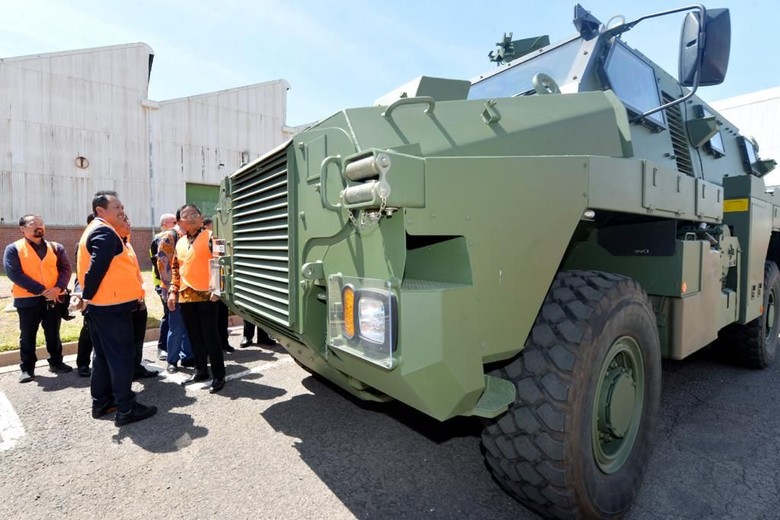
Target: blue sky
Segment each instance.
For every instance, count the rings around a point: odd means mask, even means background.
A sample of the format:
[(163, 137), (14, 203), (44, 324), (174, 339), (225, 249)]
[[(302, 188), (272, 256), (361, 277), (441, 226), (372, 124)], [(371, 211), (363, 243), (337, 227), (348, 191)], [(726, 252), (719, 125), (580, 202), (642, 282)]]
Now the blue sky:
[[(376, 98), (420, 75), (469, 79), (494, 67), (486, 57), (505, 32), (513, 32), (515, 39), (546, 34), (555, 42), (575, 33), (572, 21), (574, 0), (463, 2), (456, 1), (258, 0), (253, 1), (147, 0), (101, 1), (95, 0), (4, 0), (0, 18), (0, 58), (143, 41), (156, 51), (149, 91), (150, 100), (163, 100), (284, 78), (290, 83), (287, 123), (294, 126), (319, 119), (345, 107), (371, 105)], [(698, 94), (709, 102), (780, 85), (780, 30), (774, 25), (776, 4), (767, 0), (727, 0), (706, 7), (730, 7), (732, 23), (732, 48), (729, 72), (723, 85), (701, 89)], [(672, 72), (677, 68), (677, 50), (682, 14), (643, 22), (624, 37), (626, 41)], [(605, 23), (617, 13), (630, 20), (649, 13), (691, 4), (690, 0), (625, 1), (581, 0), (584, 7)]]

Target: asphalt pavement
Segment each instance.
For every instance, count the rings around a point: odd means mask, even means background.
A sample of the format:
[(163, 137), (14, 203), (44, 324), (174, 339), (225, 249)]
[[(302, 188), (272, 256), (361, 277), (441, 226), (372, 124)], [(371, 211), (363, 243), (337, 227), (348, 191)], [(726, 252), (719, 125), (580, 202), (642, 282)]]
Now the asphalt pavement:
[[(159, 414), (147, 420), (119, 428), (109, 419), (91, 419), (88, 380), (73, 373), (54, 375), (39, 367), (36, 382), (18, 384), (18, 368), (0, 370), (0, 518), (243, 519), (525, 519), (538, 518), (502, 492), (491, 478), (481, 459), (478, 419), (460, 418), (442, 424), (401, 405), (362, 403), (303, 371), (280, 346), (239, 349), (240, 329), (233, 329), (231, 340), (237, 351), (226, 356), (229, 381), (222, 392), (211, 395), (201, 385), (179, 386), (188, 371), (133, 383), (141, 403), (158, 405)], [(725, 366), (704, 352), (682, 362), (664, 362), (662, 415), (656, 448), (639, 498), (626, 519), (774, 519), (780, 516), (778, 465), (780, 418), (780, 368), (776, 365), (760, 372)], [(156, 360), (156, 342), (145, 344), (145, 363), (149, 369), (163, 370), (165, 362)]]

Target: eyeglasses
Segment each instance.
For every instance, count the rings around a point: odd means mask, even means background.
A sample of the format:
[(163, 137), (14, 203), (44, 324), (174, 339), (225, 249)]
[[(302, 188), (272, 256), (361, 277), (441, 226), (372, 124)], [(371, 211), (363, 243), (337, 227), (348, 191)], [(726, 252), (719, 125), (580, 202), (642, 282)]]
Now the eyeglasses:
[(196, 221), (200, 219), (202, 219), (202, 215), (198, 214), (193, 214), (195, 215), (182, 215), (180, 216), (180, 220), (189, 222)]
[(41, 221), (36, 221), (30, 221), (23, 225), (26, 227), (31, 227), (29, 228), (36, 227), (45, 227), (45, 224)]

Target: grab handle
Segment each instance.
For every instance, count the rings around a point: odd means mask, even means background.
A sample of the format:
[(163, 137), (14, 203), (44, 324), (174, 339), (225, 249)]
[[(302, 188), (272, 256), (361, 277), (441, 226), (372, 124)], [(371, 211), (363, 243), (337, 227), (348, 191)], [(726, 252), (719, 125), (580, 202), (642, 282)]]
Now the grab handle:
[(328, 168), (331, 163), (335, 163), (341, 170), (341, 158), (340, 154), (335, 156), (329, 156), (324, 159), (321, 164), (320, 181), (320, 195), (322, 206), (327, 209), (336, 212), (340, 211), (341, 203), (333, 204), (328, 200), (327, 193), (327, 176)]
[(434, 98), (429, 96), (419, 96), (421, 97), (402, 98), (394, 102), (386, 108), (384, 112), (381, 113), (382, 117), (389, 118), (391, 117), (391, 113), (397, 108), (404, 105), (419, 104), (427, 104), (428, 106), (425, 111), (425, 114), (429, 115), (433, 115), (435, 104)]

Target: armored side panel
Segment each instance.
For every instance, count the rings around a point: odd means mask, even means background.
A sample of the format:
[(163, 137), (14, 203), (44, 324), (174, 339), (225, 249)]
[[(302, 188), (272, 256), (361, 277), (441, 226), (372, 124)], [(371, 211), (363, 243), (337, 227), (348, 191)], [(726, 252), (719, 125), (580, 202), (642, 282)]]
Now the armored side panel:
[(764, 265), (773, 226), (773, 220), (776, 206), (774, 194), (765, 193), (765, 186), (763, 180), (751, 175), (724, 178), (725, 199), (724, 204), (724, 222), (733, 229), (733, 233), (739, 240), (742, 252), (742, 269), (740, 275), (741, 294), (740, 299), (739, 323), (747, 323), (762, 314), (764, 273)]
[(722, 326), (720, 313), (712, 311), (716, 308), (729, 309), (730, 303), (732, 311), (731, 322), (734, 318), (736, 307), (730, 297), (734, 293), (722, 291), (721, 283), (720, 252), (711, 248), (706, 242), (698, 242), (700, 256), (698, 263), (701, 267), (699, 279), (699, 290), (683, 297), (671, 299), (672, 310), (670, 327), (671, 339), (667, 355), (674, 359), (681, 359), (698, 350), (716, 339)]

